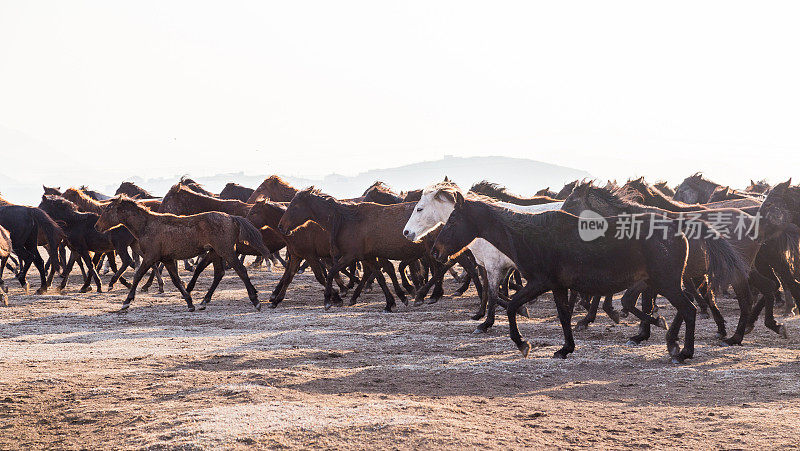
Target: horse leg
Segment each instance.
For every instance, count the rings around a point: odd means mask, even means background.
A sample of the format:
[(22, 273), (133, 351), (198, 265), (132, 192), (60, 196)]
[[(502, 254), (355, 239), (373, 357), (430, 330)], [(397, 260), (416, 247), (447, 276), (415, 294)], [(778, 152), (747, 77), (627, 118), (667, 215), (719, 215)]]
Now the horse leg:
[(140, 264), (135, 273), (128, 294), (121, 307), (120, 312), (126, 311), (129, 307), (130, 303), (134, 300), (136, 292), (137, 287), (139, 283), (144, 275), (155, 263), (154, 261), (149, 261), (144, 258), (141, 264)]
[(363, 260), (364, 264), (372, 269), (375, 278), (383, 291), (386, 298), (386, 305), (383, 312), (391, 313), (392, 309), (396, 304), (393, 296), (380, 269), (380, 263), (378, 259), (368, 258)]
[[(219, 257), (215, 255), (212, 258), (211, 251), (203, 257), (203, 261), (199, 264), (197, 266), (195, 274), (199, 271), (201, 271), (201, 266), (204, 262), (206, 268), (209, 264), (204, 261), (209, 260), (213, 264), (214, 276), (211, 284), (201, 303), (198, 307), (199, 310), (205, 310), (206, 306), (211, 300), (213, 294), (223, 277), (225, 272), (225, 264)], [(241, 260), (237, 260), (239, 264), (243, 266)]]
[(383, 268), (386, 273), (389, 277), (394, 289), (397, 296), (404, 304), (404, 305), (408, 305), (408, 301), (406, 295), (401, 286), (397, 278), (394, 265), (392, 262), (387, 259), (379, 259), (379, 263)]
[(334, 263), (331, 268), (328, 272), (326, 279), (324, 297), (324, 306), (325, 310), (329, 310), (332, 305), (331, 298), (332, 300), (332, 287), (333, 279), (338, 272), (343, 268), (349, 265), (353, 260), (352, 258), (334, 258)]
[(604, 297), (604, 300), (602, 306), (603, 310), (607, 315), (615, 324), (619, 324), (620, 320), (620, 315), (618, 311), (614, 308), (613, 303), (613, 294), (609, 294)]
[(352, 295), (350, 300), (349, 305), (354, 305), (360, 295), (366, 284), (374, 279), (373, 269), (365, 265), (362, 276), (355, 288)]
[(715, 322), (717, 329), (716, 338), (721, 340), (725, 338), (727, 334), (725, 320), (720, 311), (716, 303), (714, 293), (709, 284), (705, 282), (698, 290), (697, 286), (693, 280), (688, 279), (684, 281), (685, 292), (690, 298), (698, 300), (702, 298), (711, 311), (711, 315)]
[[(276, 308), (279, 303), (284, 299), (287, 289), (303, 260), (303, 259), (289, 252), (287, 255), (288, 264), (284, 268), (284, 272), (278, 283), (273, 290), (270, 296), (270, 308)], [(324, 285), (324, 280), (320, 282)]]
[(398, 266), (398, 271), (400, 279), (402, 286), (405, 291), (413, 296), (415, 289), (414, 285), (410, 282), (405, 268), (409, 268), (416, 260), (410, 262), (408, 261), (401, 261)]
[(44, 261), (39, 253), (38, 248), (34, 247), (32, 251), (33, 257), (33, 263), (39, 272), (40, 276), (40, 281), (41, 285), (39, 289), (37, 289), (36, 294), (42, 294), (46, 293), (48, 288), (47, 279), (47, 273), (44, 268)]
[[(487, 332), (493, 325), (495, 321), (496, 306), (498, 301), (500, 283), (505, 276), (504, 272), (492, 267), (491, 273), (486, 269), (482, 270), (486, 283), (483, 288), (484, 297), (487, 301), (486, 306), (486, 319), (476, 328), (475, 333)], [(481, 308), (484, 308), (483, 303)], [(518, 309), (522, 308), (521, 305)]]
[(102, 293), (102, 289), (101, 282), (96, 270), (95, 265), (92, 264), (92, 260), (87, 250), (84, 249), (79, 252), (79, 257), (82, 258), (87, 266), (87, 269), (89, 273), (89, 277), (87, 283), (81, 288), (80, 292), (83, 293), (91, 291), (91, 282), (94, 280), (96, 284), (98, 293)]
[(575, 331), (580, 331), (586, 329), (590, 323), (594, 322), (596, 318), (596, 314), (599, 307), (601, 296), (595, 295), (596, 296), (591, 296), (591, 298), (587, 312), (586, 316), (577, 322), (575, 327)]
[[(187, 292), (191, 293), (201, 273), (211, 264), (213, 259), (210, 252), (205, 252), (202, 256), (196, 265), (195, 270), (189, 282), (186, 287)], [(224, 273), (224, 267), (223, 269), (223, 275)], [(216, 278), (216, 272), (215, 275)]]
[(483, 266), (478, 266), (479, 275), (483, 280), (486, 288), (483, 293), (483, 296), (481, 296), (481, 303), (478, 311), (472, 317), (473, 320), (478, 320), (482, 318), (486, 314), (487, 306), (489, 301), (488, 296), (491, 289), (491, 285), (488, 280), (488, 276), (486, 270)]
[[(668, 330), (666, 336), (668, 350), (672, 358), (673, 363), (681, 363), (686, 359), (693, 358), (694, 348), (694, 339), (697, 309), (686, 294), (680, 288), (680, 283), (678, 283), (678, 288), (665, 288), (660, 291), (677, 310), (676, 316), (672, 324)], [(678, 351), (679, 348), (677, 344), (678, 333), (682, 322), (686, 322), (686, 329), (683, 349)]]
[(530, 281), (513, 296), (508, 304), (507, 311), (510, 338), (521, 352), (523, 357), (527, 357), (531, 348), (530, 343), (522, 339), (518, 329), (516, 318), (517, 312), (521, 306), (537, 297), (547, 291), (540, 282)]
[(163, 262), (164, 266), (166, 269), (174, 285), (179, 291), (186, 302), (189, 311), (196, 311), (190, 294), (186, 290), (183, 283), (178, 274), (177, 264), (176, 260), (168, 260)]
[(258, 299), (257, 292), (250, 279), (244, 266), (239, 261), (234, 254), (224, 256), (220, 255), (228, 264), (232, 266), (234, 270), (245, 285), (251, 303), (257, 311), (261, 311), (261, 305)]
[(62, 279), (60, 284), (57, 291), (62, 292), (66, 288), (68, 281), (69, 276), (75, 263), (78, 254), (72, 251), (65, 267), (62, 271)]

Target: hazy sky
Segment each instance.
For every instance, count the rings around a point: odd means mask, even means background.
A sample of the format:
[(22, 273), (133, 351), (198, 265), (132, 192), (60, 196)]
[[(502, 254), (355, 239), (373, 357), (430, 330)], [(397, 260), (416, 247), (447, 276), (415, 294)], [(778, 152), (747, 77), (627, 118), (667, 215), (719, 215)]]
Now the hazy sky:
[(476, 2), (454, 1), (389, 2), (309, 1), (254, 2), (148, 1), (24, 1), (0, 1), (0, 129), (12, 142), (32, 140), (40, 151), (13, 156), (2, 141), (0, 172), (20, 180), (69, 174), (87, 182), (127, 174), (154, 176), (188, 173), (199, 175), (238, 170), (310, 176), (335, 172), (351, 174), (364, 170), (438, 158), (444, 154), (518, 156), (577, 167), (604, 178), (624, 178), (633, 174), (678, 181), (694, 170), (704, 170), (716, 181), (738, 185), (750, 178), (767, 177), (775, 181), (793, 174), (800, 162), (800, 28), (797, 2)]

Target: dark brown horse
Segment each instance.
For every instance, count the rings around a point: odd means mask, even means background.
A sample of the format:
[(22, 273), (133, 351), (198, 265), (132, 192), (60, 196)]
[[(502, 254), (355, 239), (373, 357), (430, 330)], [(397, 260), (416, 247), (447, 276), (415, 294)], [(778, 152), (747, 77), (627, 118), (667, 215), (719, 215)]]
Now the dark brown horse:
[[(390, 291), (382, 274), (379, 259), (409, 261), (430, 257), (424, 244), (410, 242), (404, 238), (402, 231), (415, 206), (412, 202), (392, 205), (382, 205), (369, 202), (351, 203), (340, 201), (309, 188), (297, 193), (279, 223), (278, 227), (281, 233), (288, 235), (307, 222), (314, 221), (330, 232), (330, 254), (335, 260), (326, 280), (325, 307), (330, 308), (333, 304), (331, 293), (333, 276), (356, 260), (360, 260), (368, 270), (374, 274), (386, 297), (386, 305), (384, 311), (389, 312), (395, 304), (394, 297)], [(403, 302), (408, 303), (401, 291), (394, 287)], [(435, 269), (435, 277), (440, 277), (439, 272)], [(434, 261), (430, 263), (432, 267), (437, 268)]]
[(665, 195), (669, 197), (673, 197), (675, 193), (675, 190), (670, 187), (666, 181), (657, 181), (653, 186), (658, 190)]
[(131, 233), (124, 227), (117, 227), (105, 233), (98, 232), (94, 227), (99, 215), (92, 213), (80, 212), (77, 205), (60, 196), (43, 195), (39, 207), (55, 220), (60, 223), (68, 239), (67, 245), (71, 251), (70, 258), (62, 274), (62, 281), (58, 291), (63, 290), (66, 286), (70, 272), (77, 258), (81, 258), (88, 268), (88, 275), (80, 292), (91, 291), (91, 282), (95, 280), (98, 292), (102, 291), (101, 282), (89, 252), (94, 252), (99, 254), (116, 252), (124, 264), (118, 269), (112, 257), (110, 262), (115, 273), (108, 285), (111, 290), (117, 280), (130, 289), (130, 284), (121, 276), (127, 267), (134, 267), (133, 261), (127, 250), (129, 246), (136, 246), (135, 239)]
[(45, 195), (62, 195), (61, 188), (59, 187), (48, 187), (44, 185), (42, 185), (43, 189)]
[(261, 198), (265, 198), (277, 202), (290, 202), (298, 190), (276, 175), (272, 175), (263, 181), (255, 190), (251, 196), (247, 199), (247, 203), (252, 203)]
[[(272, 308), (276, 307), (285, 297), (288, 288), (303, 261), (307, 261), (317, 281), (324, 287), (326, 282), (327, 273), (324, 262), (331, 261), (331, 244), (330, 233), (315, 222), (311, 221), (296, 229), (289, 235), (281, 235), (281, 239), (285, 243), (287, 250), (287, 262), (283, 275), (273, 291), (270, 300)], [(285, 204), (271, 201), (264, 199), (260, 199), (253, 206), (247, 216), (248, 220), (262, 230), (277, 231), (279, 223), (287, 208)], [(341, 298), (337, 292), (332, 292), (333, 303), (341, 303)], [(343, 293), (346, 289), (340, 280), (336, 281)]]
[(675, 190), (675, 194), (673, 197), (675, 200), (689, 204), (696, 204), (707, 203), (716, 190), (722, 186), (704, 178), (702, 173), (698, 172), (686, 178)]
[(221, 199), (233, 199), (238, 200), (246, 203), (249, 198), (255, 191), (251, 188), (245, 187), (233, 182), (228, 182), (220, 193), (218, 197)]
[[(39, 235), (41, 231), (44, 236), (50, 253), (51, 270), (56, 271), (65, 264), (57, 250), (66, 237), (62, 229), (42, 210), (38, 208), (19, 205), (0, 206), (0, 225), (6, 229), (10, 235), (14, 253), (20, 258), (20, 268), (16, 277), (23, 288), (27, 291), (29, 287), (25, 276), (31, 265), (35, 265), (40, 274), (41, 284), (36, 293), (41, 294), (45, 293), (49, 287), (43, 260), (38, 249)], [(0, 269), (0, 280), (5, 266), (4, 264)]]
[(573, 181), (568, 183), (564, 185), (560, 191), (556, 194), (555, 198), (559, 200), (563, 200), (567, 198), (574, 188), (579, 182), (577, 179)]
[[(731, 233), (718, 239), (707, 239), (708, 232), (698, 233), (689, 233), (688, 240), (689, 247), (684, 277), (684, 285), (689, 295), (703, 305), (710, 307), (718, 328), (718, 338), (723, 339), (726, 335), (725, 322), (714, 301), (714, 287), (733, 285), (739, 301), (741, 312), (736, 334), (725, 340), (725, 344), (740, 344), (744, 334), (751, 306), (750, 287), (748, 280), (750, 269), (762, 244), (762, 240), (746, 235)], [(702, 209), (693, 213), (673, 212), (640, 204), (631, 199), (636, 193), (625, 188), (613, 190), (596, 187), (591, 183), (578, 184), (564, 203), (564, 210), (577, 215), (588, 209), (604, 216), (651, 213), (678, 220), (683, 227), (687, 227), (690, 220), (703, 227), (709, 222), (713, 224), (716, 218), (729, 217), (731, 222), (744, 221), (749, 227), (755, 219), (738, 209)], [(649, 327), (643, 322), (638, 335), (630, 339), (635, 342), (649, 338)], [(638, 292), (626, 293), (625, 299), (634, 302), (644, 287)], [(702, 295), (696, 290), (708, 278), (711, 282), (703, 287)], [(751, 278), (760, 278), (756, 283), (764, 280), (755, 273)], [(770, 284), (765, 284), (766, 288), (771, 289)]]
[(123, 194), (133, 199), (155, 199), (158, 197), (153, 195), (145, 189), (140, 187), (136, 185), (133, 182), (123, 181), (115, 193), (115, 196)]
[(535, 193), (536, 196), (544, 196), (554, 198), (559, 194), (553, 191), (548, 187), (547, 187), (540, 190)]
[[(667, 334), (667, 346), (674, 363), (693, 357), (696, 308), (682, 290), (682, 280), (688, 245), (686, 237), (676, 222), (665, 219), (659, 224), (667, 231), (648, 234), (651, 223), (645, 221), (643, 233), (638, 235), (600, 236), (589, 242), (580, 237), (579, 218), (563, 211), (549, 211), (537, 214), (515, 212), (484, 201), (465, 199), (458, 192), (456, 207), (440, 233), (433, 250), (436, 257), (444, 259), (460, 252), (477, 237), (484, 238), (512, 259), (528, 282), (512, 299), (507, 308), (511, 338), (525, 357), (532, 346), (521, 338), (516, 323), (516, 315), (521, 305), (548, 291), (552, 291), (565, 339), (565, 345), (553, 355), (564, 359), (575, 347), (571, 325), (572, 308), (568, 298), (568, 289), (593, 295), (619, 292), (645, 280), (649, 287), (666, 297), (678, 312)], [(682, 322), (686, 323), (685, 345), (682, 351), (676, 343)], [(604, 218), (612, 231), (625, 219), (621, 217)]]
[(375, 181), (363, 194), (363, 201), (377, 203), (387, 205), (401, 203), (405, 200), (400, 195), (394, 192), (382, 181)]
[(210, 300), (210, 295), (222, 279), (226, 264), (232, 267), (243, 282), (247, 290), (250, 301), (256, 309), (260, 310), (257, 291), (251, 282), (244, 267), (236, 256), (235, 248), (237, 244), (246, 244), (261, 250), (263, 255), (269, 254), (257, 229), (244, 218), (215, 212), (184, 216), (152, 212), (135, 201), (122, 196), (112, 200), (105, 209), (95, 226), (98, 231), (104, 232), (119, 225), (124, 225), (138, 241), (142, 252), (142, 263), (135, 273), (130, 291), (123, 304), (121, 311), (126, 310), (135, 297), (136, 287), (148, 269), (158, 262), (162, 262), (167, 269), (174, 284), (184, 298), (190, 311), (195, 309), (190, 295), (186, 290), (178, 275), (176, 260), (191, 258), (207, 251), (213, 252), (214, 278), (211, 288), (199, 307), (202, 311)]
[(522, 197), (508, 192), (506, 188), (494, 183), (485, 180), (476, 183), (470, 188), (470, 192), (490, 197), (494, 199), (519, 205), (537, 205), (547, 203), (556, 202), (556, 199), (545, 196)]
[[(111, 199), (111, 196), (106, 195), (94, 190), (89, 189), (86, 185), (81, 185), (79, 189), (94, 199), (100, 201), (108, 200)], [(44, 193), (47, 194), (49, 193)]]

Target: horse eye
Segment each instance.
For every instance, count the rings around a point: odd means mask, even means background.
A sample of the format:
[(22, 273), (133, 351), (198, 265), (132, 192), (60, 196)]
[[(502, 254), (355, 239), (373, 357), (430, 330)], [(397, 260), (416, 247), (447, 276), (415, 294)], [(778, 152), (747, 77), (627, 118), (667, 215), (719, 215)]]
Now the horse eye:
[(423, 210), (421, 207), (419, 208), (416, 209), (417, 212), (421, 212)]

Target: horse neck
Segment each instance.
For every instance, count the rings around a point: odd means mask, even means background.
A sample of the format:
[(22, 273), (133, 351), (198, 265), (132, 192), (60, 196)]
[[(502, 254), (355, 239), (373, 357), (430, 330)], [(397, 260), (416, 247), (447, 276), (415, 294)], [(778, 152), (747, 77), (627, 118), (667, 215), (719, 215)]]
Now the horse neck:
[(147, 211), (143, 208), (139, 208), (134, 211), (124, 213), (120, 215), (121, 223), (138, 239), (141, 237), (148, 224), (150, 221), (153, 214)]
[(682, 212), (695, 211), (701, 208), (697, 205), (690, 205), (674, 201), (665, 197), (663, 194), (655, 192), (640, 193), (643, 197), (643, 203), (648, 206), (654, 207), (672, 212)]
[(498, 212), (493, 210), (492, 207), (479, 201), (475, 201), (465, 200), (466, 211), (475, 225), (477, 224), (478, 233), (477, 237), (485, 239), (514, 262), (518, 262), (517, 248), (514, 243), (522, 238), (521, 234), (508, 225), (503, 219)]

